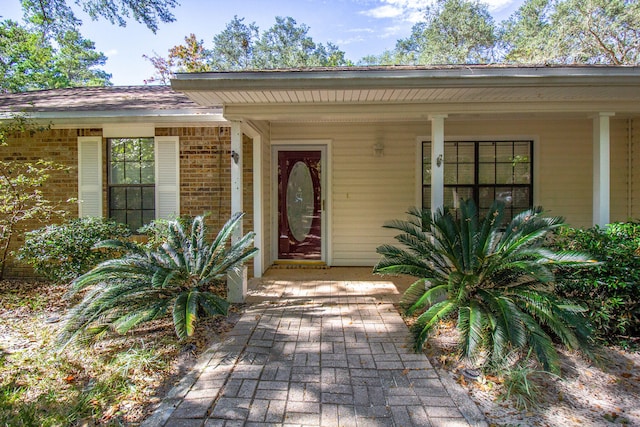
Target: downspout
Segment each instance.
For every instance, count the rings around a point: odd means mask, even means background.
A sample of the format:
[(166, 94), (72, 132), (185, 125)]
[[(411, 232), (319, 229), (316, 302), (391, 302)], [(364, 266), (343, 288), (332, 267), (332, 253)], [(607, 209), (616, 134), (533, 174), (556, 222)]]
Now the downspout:
[(628, 170), (627, 177), (628, 181), (627, 186), (627, 219), (631, 219), (633, 214), (632, 204), (633, 202), (633, 164), (632, 157), (633, 153), (632, 146), (633, 133), (632, 130), (633, 122), (632, 118), (627, 118), (627, 144), (628, 148), (627, 157), (627, 166)]

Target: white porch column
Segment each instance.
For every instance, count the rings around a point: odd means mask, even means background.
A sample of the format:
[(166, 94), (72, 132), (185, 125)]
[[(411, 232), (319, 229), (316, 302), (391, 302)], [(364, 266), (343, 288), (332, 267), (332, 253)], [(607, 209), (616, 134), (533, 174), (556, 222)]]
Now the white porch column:
[(593, 117), (593, 225), (604, 226), (610, 222), (610, 118), (615, 113), (602, 112)]
[(444, 120), (448, 116), (445, 114), (436, 114), (428, 116), (431, 123), (431, 210), (434, 211), (443, 207), (444, 203)]
[[(243, 211), (243, 142), (241, 126), (241, 122), (233, 121), (231, 124), (231, 156), (230, 160), (231, 168), (231, 215)], [(247, 292), (247, 267), (243, 266), (239, 272), (230, 272), (227, 278), (228, 298), (229, 302), (238, 303), (244, 302)], [(243, 227), (241, 222), (239, 227), (236, 229), (231, 238), (233, 244), (243, 236)]]

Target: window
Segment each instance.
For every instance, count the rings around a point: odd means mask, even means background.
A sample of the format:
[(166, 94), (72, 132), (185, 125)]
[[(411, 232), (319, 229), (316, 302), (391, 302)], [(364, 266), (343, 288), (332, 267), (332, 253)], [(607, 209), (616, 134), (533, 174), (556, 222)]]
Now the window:
[(155, 173), (154, 138), (109, 138), (108, 143), (109, 162), (108, 175), (108, 211), (109, 217), (120, 223), (127, 224), (134, 232), (143, 225), (148, 223), (155, 219)]
[[(505, 203), (505, 215), (508, 220), (516, 214), (531, 207), (533, 203), (532, 171), (533, 145), (532, 141), (460, 141), (456, 142), (445, 142), (444, 153), (444, 207), (456, 208), (460, 199), (473, 199), (479, 208), (481, 216), (486, 213), (495, 199)], [(431, 201), (431, 142), (423, 142), (423, 178), (422, 183), (424, 208), (429, 208)]]

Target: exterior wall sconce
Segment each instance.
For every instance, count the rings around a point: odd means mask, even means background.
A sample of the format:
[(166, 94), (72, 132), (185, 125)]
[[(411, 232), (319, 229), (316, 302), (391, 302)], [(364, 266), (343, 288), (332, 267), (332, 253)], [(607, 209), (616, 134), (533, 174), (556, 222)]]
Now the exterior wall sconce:
[(443, 155), (441, 154), (437, 157), (436, 161), (437, 167), (441, 167), (443, 160)]
[(373, 151), (374, 157), (383, 157), (384, 155), (384, 144), (381, 142), (377, 142), (377, 143), (373, 145)]
[(238, 152), (232, 150), (231, 155), (232, 158), (235, 164), (238, 164), (239, 160), (239, 153), (236, 153)]

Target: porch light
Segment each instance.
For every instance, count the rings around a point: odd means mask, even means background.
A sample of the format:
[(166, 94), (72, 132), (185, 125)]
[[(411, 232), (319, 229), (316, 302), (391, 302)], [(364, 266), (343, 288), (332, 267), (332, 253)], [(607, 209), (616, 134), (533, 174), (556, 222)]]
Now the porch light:
[(377, 143), (373, 145), (373, 151), (374, 157), (383, 157), (384, 155), (384, 144), (381, 142), (377, 142)]
[(235, 164), (238, 164), (239, 160), (239, 153), (235, 151), (232, 150), (231, 155), (232, 158)]

